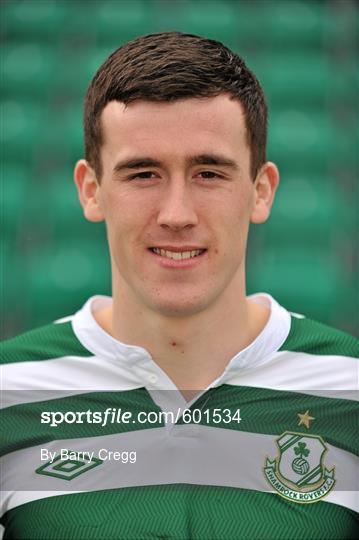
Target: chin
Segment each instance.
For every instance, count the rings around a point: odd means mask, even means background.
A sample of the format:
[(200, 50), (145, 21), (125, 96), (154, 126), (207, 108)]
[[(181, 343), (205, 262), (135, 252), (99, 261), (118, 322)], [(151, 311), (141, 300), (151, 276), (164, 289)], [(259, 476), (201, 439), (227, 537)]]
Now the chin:
[(200, 312), (206, 308), (206, 303), (200, 300), (194, 301), (193, 297), (186, 299), (182, 298), (170, 300), (167, 299), (162, 302), (157, 298), (155, 303), (152, 304), (152, 309), (153, 309), (163, 316), (170, 317), (188, 317), (196, 314)]

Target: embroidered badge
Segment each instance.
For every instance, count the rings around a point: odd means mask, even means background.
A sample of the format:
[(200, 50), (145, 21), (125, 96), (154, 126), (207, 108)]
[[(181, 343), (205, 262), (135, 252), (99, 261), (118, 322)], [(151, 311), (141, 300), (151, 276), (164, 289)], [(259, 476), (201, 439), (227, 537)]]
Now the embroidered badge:
[(327, 469), (324, 465), (324, 456), (328, 449), (320, 435), (310, 435), (292, 432), (284, 432), (276, 441), (279, 451), (278, 456), (272, 460), (267, 457), (264, 469), (264, 473), (269, 483), (280, 495), (288, 500), (300, 503), (311, 503), (319, 501), (331, 491), (335, 484), (334, 472), (335, 468)]

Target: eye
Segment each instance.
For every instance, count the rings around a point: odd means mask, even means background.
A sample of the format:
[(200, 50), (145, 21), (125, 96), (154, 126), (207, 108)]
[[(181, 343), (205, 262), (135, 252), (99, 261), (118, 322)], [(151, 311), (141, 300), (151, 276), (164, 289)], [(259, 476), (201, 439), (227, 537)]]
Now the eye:
[(130, 181), (131, 180), (138, 179), (146, 180), (147, 179), (152, 179), (154, 176), (156, 174), (151, 171), (142, 171), (144, 172), (139, 172), (135, 174), (129, 176)]
[(213, 179), (222, 178), (222, 176), (216, 172), (212, 171), (204, 171), (197, 173), (204, 179), (210, 180)]

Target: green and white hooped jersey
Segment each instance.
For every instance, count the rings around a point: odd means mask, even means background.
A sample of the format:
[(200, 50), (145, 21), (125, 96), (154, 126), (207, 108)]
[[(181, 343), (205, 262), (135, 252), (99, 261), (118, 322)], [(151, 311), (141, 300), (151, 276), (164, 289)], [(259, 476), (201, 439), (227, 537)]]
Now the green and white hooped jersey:
[(4, 539), (177, 539), (302, 539), (356, 538), (358, 531), (358, 459), (357, 454), (358, 408), (357, 403), (359, 342), (353, 337), (298, 315), (291, 315), (268, 295), (260, 294), (252, 299), (271, 305), (271, 316), (266, 326), (254, 342), (232, 359), (221, 376), (188, 404), (170, 380), (143, 348), (120, 343), (104, 332), (95, 321), (92, 313), (112, 301), (106, 297), (92, 297), (75, 315), (2, 343), (2, 418), (3, 434), (1, 446), (2, 508)]

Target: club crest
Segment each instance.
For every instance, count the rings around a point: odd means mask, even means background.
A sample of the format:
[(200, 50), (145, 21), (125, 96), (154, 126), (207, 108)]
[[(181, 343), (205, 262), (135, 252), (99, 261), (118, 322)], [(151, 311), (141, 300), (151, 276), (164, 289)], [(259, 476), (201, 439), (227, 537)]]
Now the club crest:
[(279, 452), (278, 457), (271, 460), (267, 457), (264, 469), (264, 473), (271, 486), (283, 497), (289, 500), (300, 503), (311, 503), (316, 502), (328, 494), (335, 485), (334, 467), (330, 470), (324, 467), (324, 458), (327, 448), (322, 438), (317, 435), (307, 435), (302, 433), (284, 432), (276, 441)]

